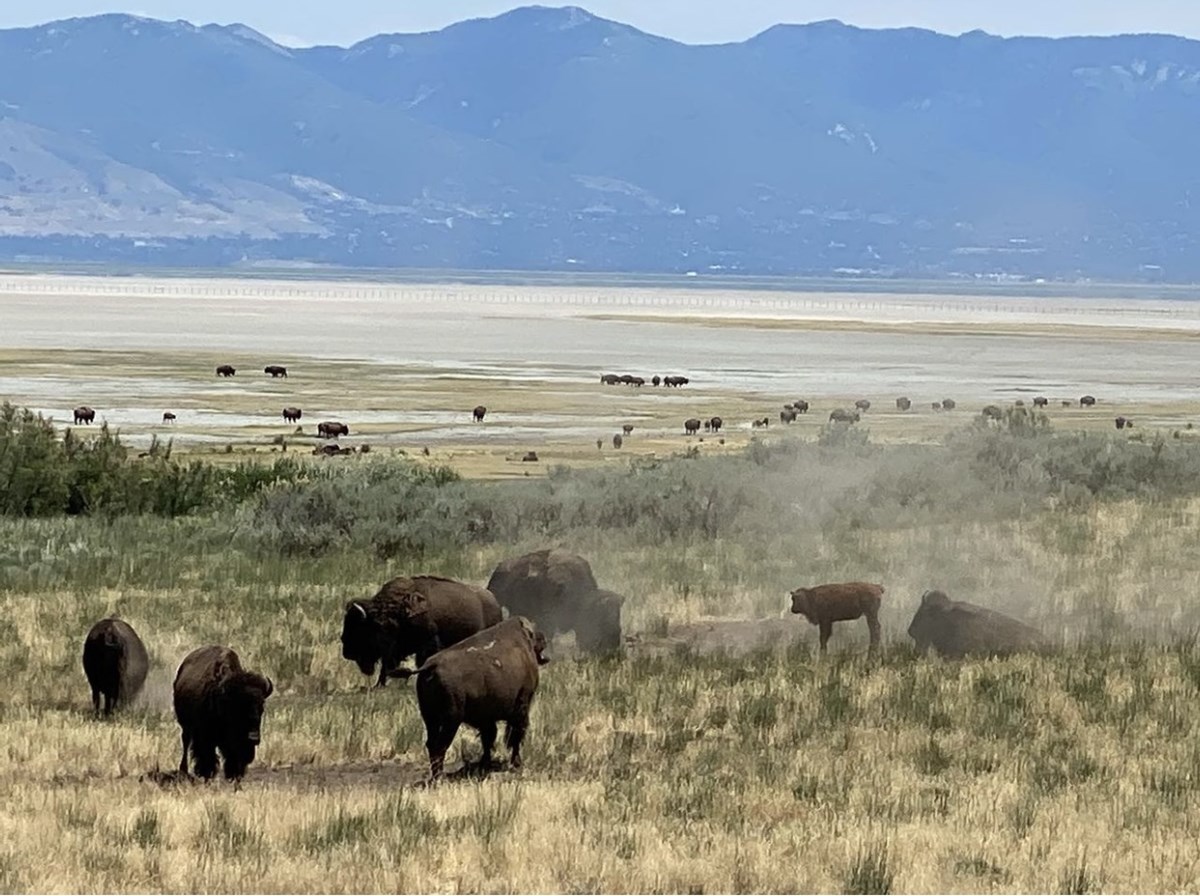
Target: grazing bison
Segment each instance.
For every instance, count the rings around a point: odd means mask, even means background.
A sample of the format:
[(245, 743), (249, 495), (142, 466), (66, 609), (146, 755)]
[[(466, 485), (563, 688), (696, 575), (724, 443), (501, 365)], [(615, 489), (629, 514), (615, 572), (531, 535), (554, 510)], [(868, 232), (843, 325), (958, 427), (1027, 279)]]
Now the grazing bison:
[(101, 715), (101, 695), (104, 699), (103, 715), (109, 716), (115, 708), (126, 706), (140, 693), (147, 675), (149, 662), (145, 646), (135, 631), (128, 623), (116, 618), (106, 618), (94, 624), (86, 635), (82, 658), (85, 674), (91, 688), (93, 708), (96, 716)]
[(631, 377), (631, 385), (637, 387), (641, 387), (645, 385), (646, 380), (642, 377), (638, 376)]
[[(793, 423), (797, 418), (797, 411), (793, 408), (785, 408), (779, 413), (780, 422), (787, 424)], [(768, 418), (763, 418), (765, 426)]]
[(1003, 417), (1003, 411), (998, 405), (991, 404), (984, 407), (981, 411), (981, 416), (986, 419), (1000, 421)]
[(274, 378), (282, 377), (286, 378), (288, 375), (286, 367), (278, 365), (268, 365), (264, 368), (264, 372)]
[(287, 422), (298, 422), (302, 417), (302, 409), (295, 407), (285, 407), (282, 412), (283, 419)]
[(663, 379), (658, 375), (653, 375), (651, 379), (652, 385), (656, 387), (660, 385)]
[(831, 422), (851, 424), (859, 422), (860, 418), (859, 412), (839, 408), (831, 412), (829, 418)]
[(162, 421), (164, 424), (169, 423), (173, 423), (177, 419), (175, 414), (169, 411), (164, 413), (162, 417)]
[(617, 374), (605, 374), (600, 377), (600, 382), (605, 385), (616, 385), (620, 383), (621, 379)]
[(235, 375), (236, 369), (231, 365), (221, 365), (216, 368), (216, 375), (223, 377), (231, 377)]
[(792, 403), (793, 409), (799, 414), (807, 413), (810, 408), (809, 402), (806, 400), (798, 400)]
[(622, 431), (625, 436), (629, 436), (633, 432), (635, 428), (633, 424), (622, 424)]
[(663, 385), (670, 387), (679, 387), (686, 385), (690, 382), (688, 378), (683, 376), (670, 375), (663, 377)]
[(341, 639), (343, 657), (356, 663), (364, 675), (372, 675), (379, 666), (376, 687), (383, 687), (389, 677), (407, 678), (412, 672), (398, 669), (402, 660), (415, 655), (417, 667), (434, 653), (500, 621), (503, 615), (495, 597), (487, 589), (446, 578), (422, 575), (413, 577), (397, 577), (384, 584), (373, 598), (346, 604)]
[(943, 410), (954, 410), (956, 407), (956, 403), (954, 399), (944, 398), (941, 403)]
[(211, 779), (216, 771), (218, 750), (222, 757), (224, 778), (236, 781), (243, 777), (261, 740), (261, 726), (266, 700), (274, 690), (269, 677), (243, 669), (236, 651), (216, 645), (196, 649), (183, 659), (174, 681), (174, 710), (182, 732), (181, 774), (187, 775), (189, 747), (193, 756), (195, 775), (205, 779)]
[(1049, 399), (1044, 396), (1038, 396), (1033, 398), (1033, 406), (1036, 408), (1043, 408), (1048, 407)]
[(484, 419), (487, 412), (486, 406), (480, 405), (474, 408), (472, 413), (473, 415), (474, 422), (482, 422)]
[(623, 438), (622, 434), (618, 433), (613, 435), (612, 440), (613, 447), (616, 449), (620, 449), (623, 444)]
[(347, 425), (341, 422), (329, 421), (318, 423), (317, 430), (318, 436), (323, 438), (332, 439), (341, 436), (348, 436), (350, 431)]
[(417, 669), (416, 689), (419, 708), (426, 728), (431, 781), (442, 775), (445, 756), (460, 726), (465, 724), (479, 731), (482, 747), (481, 767), (490, 768), (499, 723), (504, 721), (511, 767), (521, 767), (520, 749), (528, 726), (530, 709), (539, 683), (539, 666), (547, 662), (545, 637), (529, 619), (517, 616), (488, 628), (436, 653)]
[(598, 450), (603, 450), (603, 439), (599, 437), (596, 441), (596, 446)]
[(702, 421), (697, 418), (690, 418), (684, 421), (685, 434), (692, 435), (699, 433)]
[(912, 403), (910, 399), (906, 397), (901, 397), (896, 399), (896, 406), (898, 410), (907, 412), (911, 409)]
[(871, 406), (871, 402), (866, 399), (860, 399), (855, 402), (855, 408), (862, 412), (868, 411)]
[(81, 406), (74, 409), (73, 414), (75, 424), (90, 424), (94, 422), (95, 416), (95, 410), (87, 406)]
[(1096, 404), (1096, 400), (1094, 396), (1089, 395), (1085, 395), (1080, 398), (1079, 402), (1081, 407), (1091, 407)]
[(723, 425), (723, 419), (718, 416), (713, 416), (708, 422), (708, 428), (710, 428), (713, 433), (718, 433)]
[(834, 622), (855, 620), (860, 617), (866, 617), (869, 635), (871, 653), (878, 649), (880, 641), (880, 629), (878, 614), (884, 589), (883, 585), (863, 582), (820, 585), (810, 588), (799, 588), (790, 592), (792, 602), (791, 613), (803, 615), (811, 624), (819, 626), (820, 640), (820, 653), (825, 653)]
[(935, 590), (925, 592), (907, 631), (921, 652), (931, 648), (944, 657), (955, 658), (974, 656), (1000, 655), (1043, 647), (1045, 643), (1040, 632), (1028, 625), (1001, 613), (966, 602), (950, 600), (944, 592)]
[(561, 549), (543, 549), (501, 562), (492, 573), (487, 588), (510, 614), (528, 617), (549, 637), (573, 630), (580, 649), (591, 652), (615, 651), (621, 647), (621, 610), (624, 599), (621, 595), (599, 588), (589, 563), (583, 557)]
[(1123, 416), (1119, 416), (1115, 418), (1115, 426), (1117, 430), (1122, 430), (1128, 427), (1132, 429), (1132, 420)]

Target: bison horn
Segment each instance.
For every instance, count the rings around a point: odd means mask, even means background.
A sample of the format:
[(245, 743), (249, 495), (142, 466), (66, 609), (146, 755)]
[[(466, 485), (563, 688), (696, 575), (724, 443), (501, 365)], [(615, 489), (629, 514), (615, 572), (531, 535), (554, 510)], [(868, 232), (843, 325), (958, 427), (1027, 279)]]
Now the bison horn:
[(352, 602), (351, 607), (357, 610), (362, 616), (364, 620), (368, 618), (367, 612), (361, 604), (357, 602)]
[(269, 696), (273, 693), (274, 689), (273, 682), (269, 677), (265, 677), (266, 685), (266, 691), (265, 696)]

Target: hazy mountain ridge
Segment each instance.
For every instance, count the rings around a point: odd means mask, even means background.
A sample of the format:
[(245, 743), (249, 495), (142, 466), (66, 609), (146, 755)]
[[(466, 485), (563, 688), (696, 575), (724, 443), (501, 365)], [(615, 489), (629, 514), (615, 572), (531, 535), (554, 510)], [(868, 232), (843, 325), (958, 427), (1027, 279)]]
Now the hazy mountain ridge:
[(831, 22), (774, 27), (743, 44), (687, 46), (575, 10), (532, 7), (423, 35), (381, 35), (348, 48), (288, 49), (242, 25), (204, 27), (113, 15), (0, 32), (0, 254), (221, 263), (249, 258), (372, 265), (678, 271), (721, 269), (754, 273), (1007, 274), (1040, 277), (1195, 278), (1200, 272), (1191, 244), (1199, 222), (1191, 201), (1200, 181), (1193, 160), (1200, 145), (1200, 43), (1167, 36), (1004, 40), (975, 31), (957, 38), (914, 29), (872, 32)]

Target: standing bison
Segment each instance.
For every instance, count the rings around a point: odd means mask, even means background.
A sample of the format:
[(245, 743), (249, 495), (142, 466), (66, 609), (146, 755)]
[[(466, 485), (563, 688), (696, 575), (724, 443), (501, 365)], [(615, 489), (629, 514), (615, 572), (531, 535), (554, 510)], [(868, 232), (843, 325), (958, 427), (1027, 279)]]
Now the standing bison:
[(896, 406), (898, 410), (906, 412), (910, 410), (912, 406), (912, 403), (910, 399), (906, 397), (901, 397), (896, 399)]
[(723, 425), (723, 419), (718, 416), (713, 416), (707, 423), (708, 428), (714, 433), (719, 433)]
[(685, 434), (694, 435), (699, 432), (701, 425), (700, 419), (696, 418), (690, 418), (684, 421)]
[(302, 409), (297, 407), (285, 407), (282, 412), (283, 419), (287, 422), (291, 423), (298, 422), (302, 417)]
[(589, 563), (582, 557), (561, 549), (545, 549), (500, 562), (492, 574), (487, 587), (510, 614), (529, 617), (547, 637), (574, 630), (577, 646), (588, 652), (616, 651), (621, 647), (621, 610), (624, 599), (621, 595), (598, 587)]
[(73, 414), (75, 424), (90, 424), (94, 422), (95, 416), (95, 410), (87, 406), (81, 406), (74, 409)]
[(941, 403), (942, 409), (949, 411), (956, 409), (956, 403), (954, 399), (944, 398)]
[(168, 411), (163, 413), (162, 418), (162, 423), (167, 424), (175, 422), (177, 418), (173, 412)]
[(221, 365), (216, 368), (216, 375), (222, 377), (231, 377), (235, 375), (236, 371), (234, 366), (225, 364), (227, 365)]
[(282, 377), (286, 378), (288, 375), (286, 367), (278, 365), (268, 365), (264, 368), (264, 372), (274, 378)]
[(92, 692), (93, 709), (96, 716), (101, 716), (101, 696), (104, 700), (103, 715), (108, 716), (117, 708), (127, 706), (140, 693), (147, 675), (149, 664), (148, 655), (143, 643), (133, 628), (121, 619), (106, 618), (94, 624), (86, 635), (82, 658), (83, 667)]
[(484, 419), (487, 412), (486, 406), (480, 405), (473, 408), (473, 418), (474, 422), (483, 422)]
[(615, 449), (621, 449), (623, 445), (623, 438), (622, 434), (618, 433), (612, 436), (612, 444)]
[(243, 669), (237, 653), (228, 648), (214, 645), (195, 649), (181, 663), (174, 682), (174, 711), (182, 731), (182, 754), (179, 771), (187, 776), (189, 747), (193, 758), (195, 774), (205, 780), (216, 774), (218, 750), (222, 758), (224, 778), (235, 781), (242, 778), (253, 759), (261, 738), (261, 726), (266, 700), (274, 690), (272, 682), (261, 674)]
[[(789, 424), (793, 423), (797, 418), (797, 411), (793, 408), (789, 407), (780, 411), (779, 418), (782, 423)], [(760, 422), (756, 420), (755, 423), (757, 424)], [(767, 420), (767, 418), (762, 419)]]
[(812, 624), (819, 626), (820, 640), (820, 653), (825, 654), (834, 622), (853, 620), (864, 616), (867, 622), (871, 652), (877, 651), (880, 641), (880, 628), (878, 614), (884, 589), (883, 585), (863, 582), (850, 582), (837, 584), (826, 584), (808, 588), (799, 588), (790, 592), (792, 613), (802, 615)]
[(1049, 404), (1049, 399), (1044, 396), (1037, 396), (1033, 398), (1033, 406), (1036, 408), (1046, 408)]
[(836, 423), (853, 424), (859, 422), (860, 416), (858, 411), (852, 411), (843, 408), (839, 408), (832, 411), (829, 416), (829, 421)]
[(792, 407), (799, 414), (803, 414), (808, 412), (810, 408), (810, 403), (806, 400), (798, 400), (793, 402)]
[(871, 407), (871, 402), (866, 399), (860, 399), (855, 402), (855, 408), (864, 413)]
[(1042, 647), (1045, 643), (1040, 632), (1028, 625), (1001, 613), (966, 602), (950, 600), (944, 592), (933, 590), (925, 593), (907, 631), (921, 652), (932, 648), (943, 657), (954, 658), (973, 656), (1003, 655)]
[(415, 654), (417, 667), (436, 652), (501, 621), (503, 615), (494, 595), (486, 589), (445, 578), (430, 576), (396, 577), (384, 584), (373, 598), (348, 603), (345, 610), (341, 639), (343, 657), (356, 663), (364, 675), (372, 675), (378, 663), (379, 669), (376, 687), (383, 687), (389, 677), (408, 678), (412, 672), (399, 669), (399, 663)]
[(1096, 404), (1096, 400), (1094, 396), (1089, 395), (1085, 395), (1080, 398), (1079, 402), (1081, 407), (1091, 407)]
[(416, 687), (419, 708), (426, 728), (431, 781), (442, 776), (445, 756), (460, 726), (466, 724), (479, 731), (483, 750), (480, 766), (490, 768), (499, 722), (505, 722), (511, 767), (521, 767), (520, 749), (528, 727), (530, 710), (539, 682), (539, 666), (546, 663), (545, 638), (531, 621), (523, 617), (513, 617), (473, 635), (433, 655), (418, 668)]
[(348, 436), (350, 431), (347, 425), (340, 422), (326, 421), (318, 424), (317, 429), (318, 436), (322, 438), (332, 439), (341, 436)]

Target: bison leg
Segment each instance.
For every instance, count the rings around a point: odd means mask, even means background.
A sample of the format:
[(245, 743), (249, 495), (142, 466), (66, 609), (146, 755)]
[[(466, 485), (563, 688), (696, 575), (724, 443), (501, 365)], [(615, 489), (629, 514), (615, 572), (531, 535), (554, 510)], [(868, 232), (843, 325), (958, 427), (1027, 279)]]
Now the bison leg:
[(493, 757), (493, 752), (495, 743), (497, 736), (497, 725), (494, 723), (483, 725), (479, 730), (482, 748), (482, 756), (479, 764), (486, 769), (490, 769), (494, 766)]
[(98, 689), (94, 688), (92, 690), (92, 699), (94, 715), (97, 719), (101, 716), (100, 693)]
[(181, 741), (182, 739), (182, 754), (179, 769), (180, 774), (184, 776), (188, 776), (188, 754), (191, 743), (191, 733), (186, 727), (182, 729)]
[(215, 746), (212, 742), (194, 737), (192, 747), (195, 772), (198, 777), (208, 780), (216, 775), (218, 764), (218, 760)]
[(506, 724), (506, 743), (510, 752), (510, 765), (515, 769), (521, 767), (522, 763), (520, 755), (520, 749), (527, 729), (527, 717), (514, 720), (509, 720)]
[(436, 780), (442, 776), (445, 756), (457, 732), (459, 725), (455, 722), (446, 722), (430, 727), (426, 744), (430, 762), (430, 780)]
[(822, 620), (819, 624), (819, 652), (824, 655), (827, 651), (827, 644), (832, 633), (832, 622), (827, 620)]
[(865, 614), (869, 632), (869, 642), (870, 640), (869, 652), (874, 653), (878, 650), (881, 638), (881, 632), (877, 612), (871, 611)]

